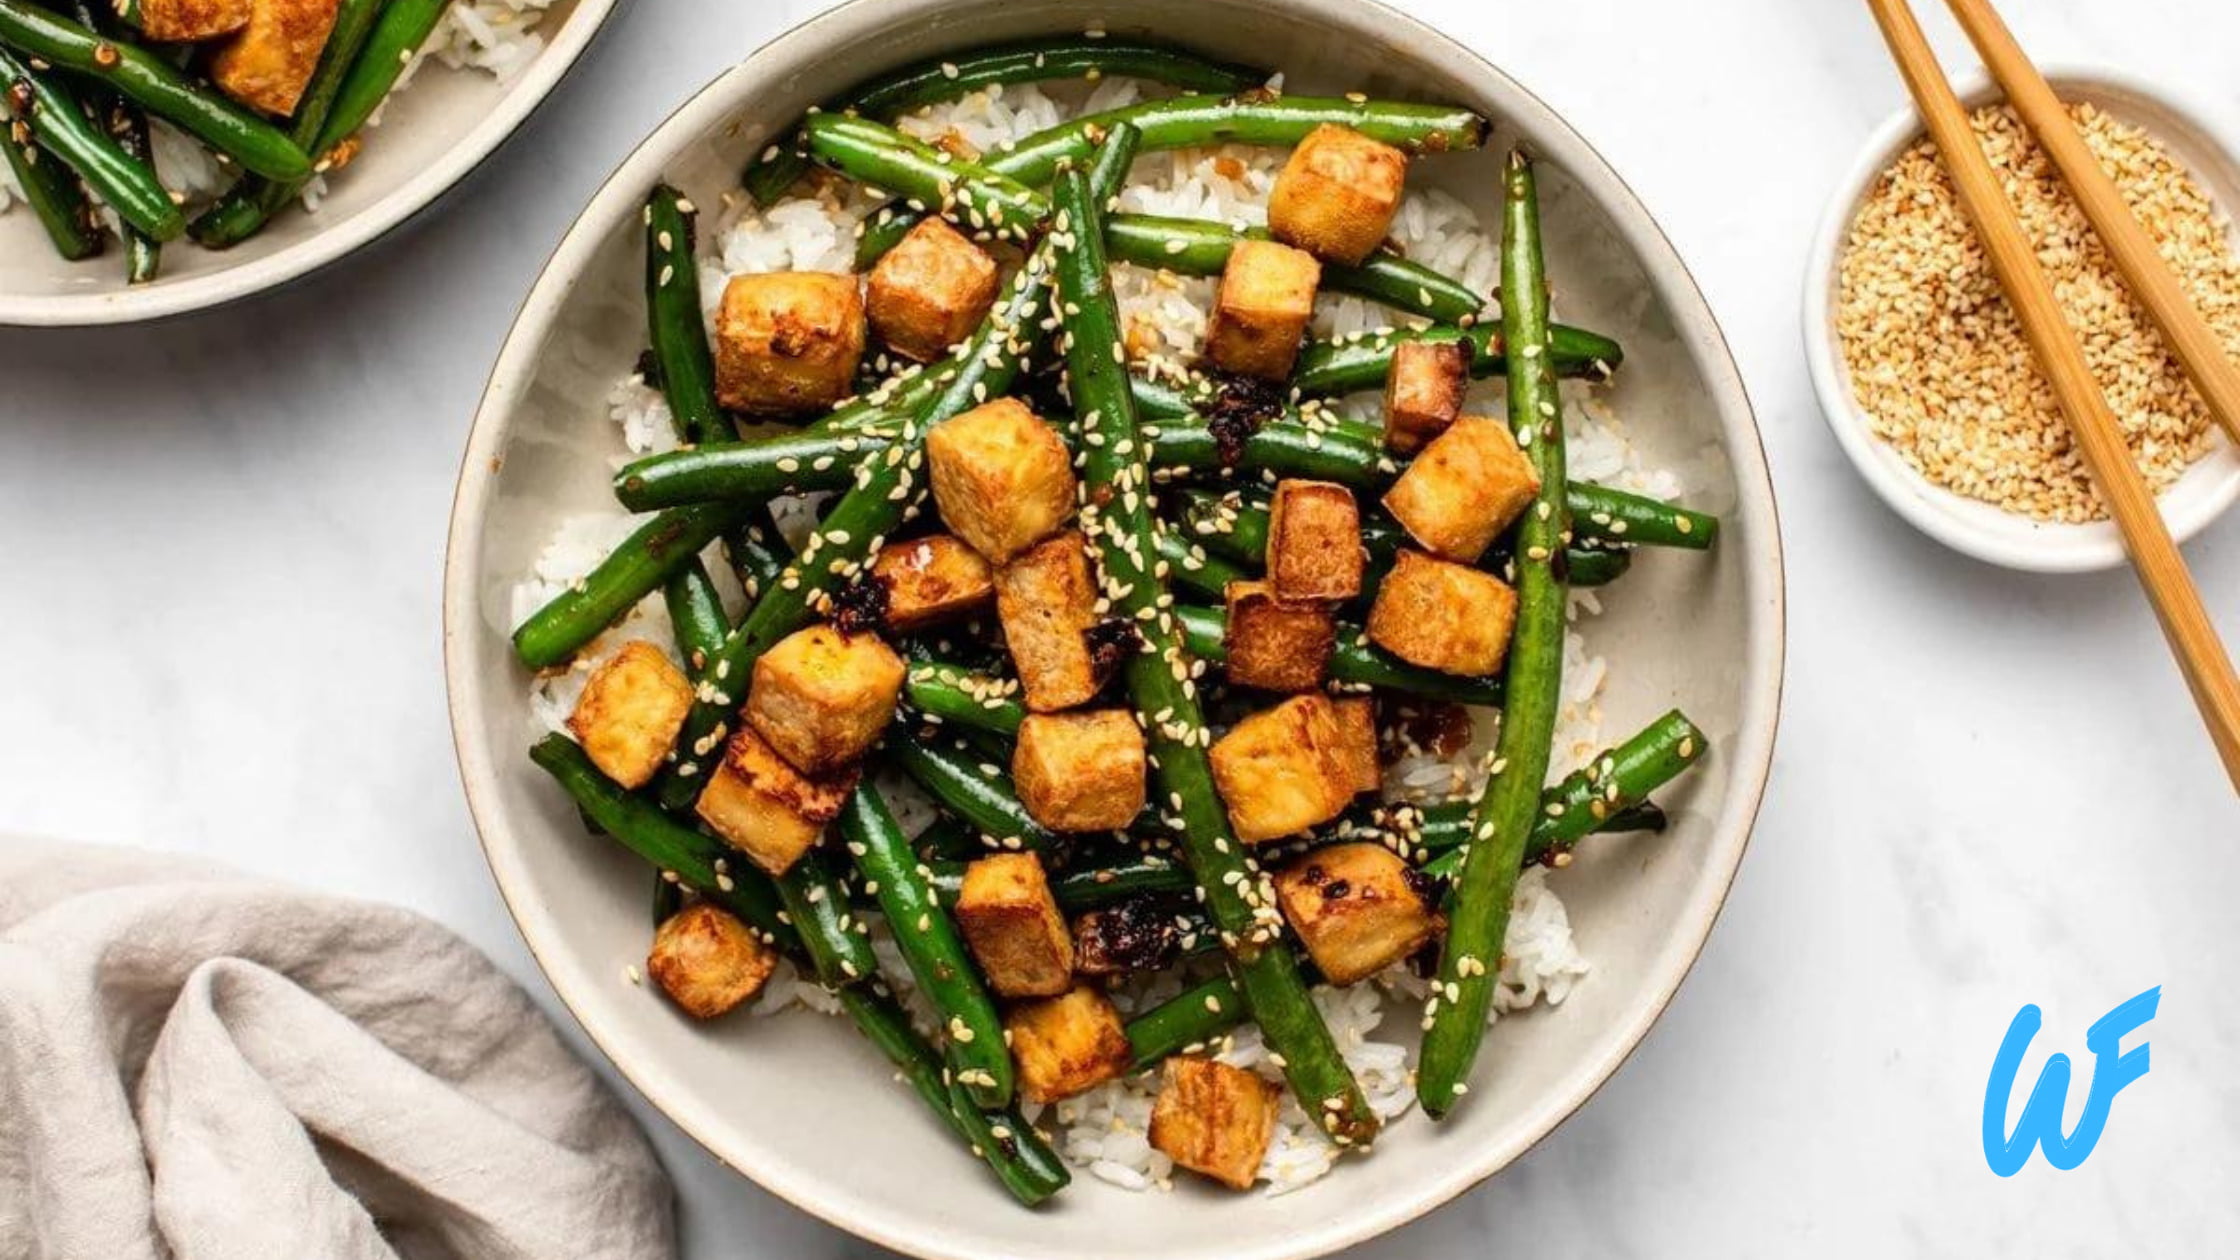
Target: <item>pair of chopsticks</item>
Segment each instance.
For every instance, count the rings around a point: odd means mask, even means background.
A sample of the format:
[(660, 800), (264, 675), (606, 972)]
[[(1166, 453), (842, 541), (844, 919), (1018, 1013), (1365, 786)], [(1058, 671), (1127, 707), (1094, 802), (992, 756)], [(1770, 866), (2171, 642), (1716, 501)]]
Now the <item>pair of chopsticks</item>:
[[(2135, 568), (2235, 788), (2240, 791), (2240, 681), (2102, 393), (1997, 176), (1975, 138), (1968, 113), (1946, 78), (1907, 0), (1867, 0), (2041, 365), (2050, 379), (2099, 493), (2109, 504)], [(2162, 330), (2201, 396), (2235, 441), (2240, 441), (2240, 370), (2236, 370), (2079, 134), (2063, 106), (1986, 0), (1946, 0), (2010, 100), (2046, 152), (2131, 286)]]

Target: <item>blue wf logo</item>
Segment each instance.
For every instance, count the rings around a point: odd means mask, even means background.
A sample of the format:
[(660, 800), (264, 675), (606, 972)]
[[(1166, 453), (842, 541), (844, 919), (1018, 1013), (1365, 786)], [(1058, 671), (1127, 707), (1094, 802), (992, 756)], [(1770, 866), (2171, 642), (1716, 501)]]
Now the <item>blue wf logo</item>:
[(2042, 1147), (2048, 1164), (2065, 1171), (2081, 1166), (2102, 1136), (2116, 1094), (2149, 1071), (2149, 1045), (2143, 1042), (2129, 1051), (2120, 1049), (2123, 1038), (2155, 1017), (2160, 990), (2158, 985), (2119, 1004), (2089, 1027), (2085, 1040), (2095, 1059), (2087, 1097), (2074, 1130), (2064, 1136), (2061, 1126), (2071, 1078), (2071, 1060), (2061, 1052), (2050, 1055), (2010, 1136), (2002, 1130), (2024, 1053), (2042, 1025), (2041, 1010), (2026, 1003), (2012, 1021), (1994, 1061), (1987, 1086), (1982, 1117), (1982, 1144), (1989, 1166), (1999, 1177), (2010, 1177), (2024, 1168), (2034, 1147)]

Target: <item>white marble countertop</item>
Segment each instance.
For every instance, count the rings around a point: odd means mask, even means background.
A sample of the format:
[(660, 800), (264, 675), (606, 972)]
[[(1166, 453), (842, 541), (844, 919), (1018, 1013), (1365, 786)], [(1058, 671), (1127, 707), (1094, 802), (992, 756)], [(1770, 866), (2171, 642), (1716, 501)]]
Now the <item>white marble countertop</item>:
[[(1488, 55), (1574, 120), (1658, 214), (1722, 318), (1758, 406), (1782, 501), (1791, 570), (1790, 680), (1779, 764), (1751, 855), (1699, 968), (1638, 1054), (1578, 1116), (1502, 1177), (1367, 1254), (2205, 1254), (2240, 1245), (2240, 1085), (2222, 1064), (2238, 1053), (2240, 812), (2130, 576), (2036, 579), (1984, 568), (1916, 535), (1858, 483), (1822, 424), (1805, 378), (1798, 325), (1801, 261), (1828, 188), (1902, 92), (1861, 5), (1840, 0), (1577, 0), (1548, 6), (1421, 0), (1408, 6)], [(0, 433), (0, 831), (170, 847), (422, 909), (478, 942), (558, 1013), (496, 896), (462, 806), (444, 713), (436, 603), (445, 523), (464, 427), (517, 303), (573, 213), (636, 140), (721, 67), (821, 5), (783, 0), (757, 5), (635, 4), (525, 132), (435, 216), (305, 289), (147, 330), (0, 336), (6, 403)], [(2020, 1003), (2040, 1003), (2048, 1022), (2022, 1079), (2054, 1047), (2083, 1055), (2083, 1027), (2126, 996), (2162, 984), (2151, 1075), (2125, 1092), (2098, 1152), (2081, 1170), (1994, 1178), (1978, 1149), (1989, 1059)], [(2100, 58), (2240, 106), (2240, 10), (2218, 0), (2007, 0), (2008, 16), (2041, 60)], [(677, 1179), (689, 1255), (850, 1255), (869, 1251), (728, 1174), (632, 1095)], [(2187, 549), (2214, 614), (2240, 642), (2240, 520), (2224, 521)], [(1924, 13), (1952, 66), (1973, 61), (1944, 15)]]

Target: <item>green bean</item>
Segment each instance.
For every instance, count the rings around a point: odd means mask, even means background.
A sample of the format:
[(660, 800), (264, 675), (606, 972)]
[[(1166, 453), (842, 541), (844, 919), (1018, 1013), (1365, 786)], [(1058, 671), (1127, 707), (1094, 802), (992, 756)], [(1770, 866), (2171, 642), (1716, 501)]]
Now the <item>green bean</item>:
[(768, 499), (783, 495), (842, 488), (853, 482), (859, 467), (892, 447), (895, 435), (890, 432), (821, 432), (805, 429), (781, 432), (737, 441), (725, 441), (644, 457), (625, 466), (614, 478), (615, 496), (628, 510), (639, 511), (717, 500)]
[(687, 669), (697, 668), (720, 643), (729, 630), (729, 622), (719, 594), (705, 567), (697, 556), (692, 556), (664, 585), (664, 605), (674, 627), (676, 645)]
[(809, 157), (862, 183), (898, 193), (917, 211), (934, 210), (974, 230), (1012, 239), (1023, 238), (1049, 216), (1048, 200), (1024, 185), (877, 122), (844, 114), (814, 113), (805, 120), (802, 135)]
[(661, 183), (649, 194), (642, 215), (644, 243), (644, 280), (653, 371), (682, 441), (697, 444), (733, 440), (738, 434), (716, 397), (713, 362), (704, 325), (695, 244), (696, 218), (677, 189)]
[[(933, 399), (901, 429), (885, 456), (856, 462), (855, 479), (777, 583), (759, 598), (699, 680), (704, 696), (688, 716), (674, 766), (660, 786), (661, 799), (672, 808), (687, 808), (698, 794), (698, 776), (717, 747), (737, 690), (750, 677), (753, 663), (771, 644), (807, 624), (813, 614), (813, 603), (868, 562), (882, 541), (912, 513), (923, 493), (924, 435), (928, 429), (986, 400), (1006, 393), (1046, 334), (1042, 326), (1049, 298), (1050, 246), (1045, 242), (1034, 249), (984, 324), (935, 378)], [(1104, 162), (1095, 173), (1099, 187), (1116, 193), (1126, 168)]]
[(1060, 845), (1057, 836), (1030, 817), (1003, 767), (995, 766), (993, 774), (983, 768), (983, 758), (952, 743), (912, 736), (889, 741), (895, 760), (913, 779), (997, 847), (1009, 850), (1053, 851)]
[[(1508, 371), (1502, 336), (1495, 330), (1437, 326), (1423, 329), (1390, 329), (1308, 346), (1299, 356), (1291, 384), (1297, 392), (1308, 397), (1336, 395), (1383, 386), (1390, 369), (1394, 347), (1404, 341), (1465, 341), (1471, 350), (1470, 373), (1478, 377), (1498, 376)], [(1558, 376), (1606, 381), (1623, 360), (1620, 344), (1597, 333), (1554, 325), (1548, 351)]]
[(1023, 703), (1017, 697), (1017, 686), (946, 661), (919, 661), (912, 664), (905, 679), (904, 698), (911, 708), (928, 718), (1014, 737), (1026, 715)]
[(1599, 540), (1616, 545), (1654, 546), (1709, 550), (1717, 539), (1719, 518), (1644, 496), (1593, 484), (1574, 484), (1568, 495), (1576, 537)]
[(1051, 1197), (1070, 1182), (1070, 1174), (1040, 1136), (1014, 1109), (989, 1117), (967, 1099), (953, 1098), (940, 1055), (915, 1031), (902, 1007), (882, 985), (866, 985), (843, 990), (840, 1001), (861, 1032), (883, 1053), (930, 1108), (947, 1123), (971, 1151), (990, 1165), (1001, 1182), (1022, 1203), (1031, 1207)]
[[(1049, 183), (1063, 162), (1085, 162), (1096, 149), (1100, 138), (1124, 122), (1137, 128), (1142, 152), (1231, 142), (1264, 146), (1294, 146), (1316, 127), (1328, 123), (1350, 127), (1385, 143), (1421, 152), (1474, 148), (1483, 142), (1486, 120), (1469, 110), (1378, 101), (1252, 93), (1241, 96), (1183, 95), (1078, 117), (983, 156), (984, 167), (1032, 188)], [(891, 204), (867, 220), (856, 251), (859, 268), (870, 266), (924, 215)]]
[[(1502, 680), (1497, 676), (1467, 677), (1445, 674), (1409, 664), (1369, 642), (1360, 627), (1340, 623), (1329, 665), (1329, 676), (1335, 681), (1461, 704), (1498, 705), (1503, 697)], [(1191, 654), (1212, 664), (1225, 663), (1225, 609), (1177, 605), (1173, 610)]]
[[(1049, 882), (1057, 907), (1069, 914), (1105, 907), (1138, 896), (1187, 897), (1196, 886), (1188, 870), (1165, 858), (1136, 851), (1125, 857), (1107, 860), (1085, 859), (1078, 854), (1064, 870), (1051, 872)], [(965, 870), (972, 855), (928, 861), (929, 880), (944, 903), (953, 905), (961, 890)]]
[(721, 842), (677, 821), (649, 800), (626, 791), (598, 770), (575, 742), (558, 733), (548, 735), (531, 748), (531, 760), (556, 779), (598, 830), (618, 841), (663, 872), (672, 872), (704, 897), (730, 911), (790, 952), (801, 947), (797, 933), (787, 920), (775, 886), (760, 872), (728, 861), (730, 850)]
[[(1525, 851), (1525, 862), (1562, 866), (1577, 843), (1646, 802), (1649, 796), (1696, 762), (1708, 747), (1708, 739), (1681, 711), (1673, 710), (1621, 744), (1596, 755), (1586, 765), (1542, 793)], [(1445, 853), (1425, 870), (1432, 875), (1449, 876), (1461, 867), (1461, 850), (1467, 845), (1471, 829), (1456, 804), (1426, 808), (1417, 827), (1420, 848)]]
[[(1224, 494), (1201, 490), (1183, 491), (1180, 501), (1181, 534), (1226, 557), (1248, 564), (1259, 564), (1265, 554), (1270, 514), (1268, 495), (1249, 487)], [(1403, 529), (1387, 518), (1371, 515), (1361, 521), (1361, 539), (1368, 556), (1363, 585), (1363, 596), (1373, 596), (1402, 549), (1415, 546)], [(1583, 588), (1605, 585), (1622, 575), (1630, 565), (1630, 552), (1616, 549), (1573, 547), (1565, 549), (1570, 585)], [(1499, 574), (1510, 559), (1507, 546), (1498, 546), (1479, 561), (1479, 568)], [(1574, 482), (1570, 493), (1575, 512), (1583, 486)]]
[(1225, 601), (1227, 586), (1232, 582), (1249, 580), (1251, 576), (1243, 567), (1222, 556), (1210, 554), (1196, 543), (1172, 529), (1162, 528), (1157, 532), (1157, 557), (1166, 563), (1168, 580), (1197, 594)]
[(36, 73), (13, 53), (0, 48), (0, 79), (5, 81), (9, 110), (43, 153), (75, 170), (87, 187), (131, 226), (159, 240), (173, 239), (185, 229), (185, 218), (151, 166), (136, 159), (112, 135), (89, 119), (71, 87), (52, 74)]
[(255, 174), (281, 180), (305, 178), (312, 172), (309, 158), (280, 129), (187, 78), (178, 68), (148, 49), (112, 40), (82, 25), (44, 11), (24, 0), (0, 0), (0, 44), (95, 80), (171, 122)]
[(919, 860), (873, 784), (865, 783), (853, 793), (840, 818), (841, 833), (870, 892), (875, 896), (919, 989), (936, 1010), (949, 1034), (947, 1055), (955, 1077), (978, 1107), (1006, 1106), (1013, 1094), (1013, 1066), (997, 1011), (953, 923), (919, 868)]
[(1247, 1017), (1245, 996), (1227, 976), (1218, 976), (1194, 986), (1128, 1021), (1125, 1028), (1136, 1072), (1152, 1069), (1169, 1056), (1211, 1046)]
[[(1115, 612), (1133, 619), (1145, 643), (1123, 666), (1129, 693), (1139, 713), (1156, 716), (1145, 734), (1162, 793), (1181, 817), (1178, 839), (1250, 1008), (1303, 1109), (1340, 1145), (1366, 1143), (1379, 1125), (1311, 999), (1264, 879), (1248, 865), (1213, 782), (1205, 745), (1211, 741), (1190, 675), (1190, 658), (1155, 568), (1156, 533), (1147, 496), (1149, 478), (1125, 365), (1118, 353), (1120, 322), (1104, 252), (1103, 199), (1076, 170), (1059, 174), (1054, 205), (1071, 230), (1060, 233), (1057, 272), (1069, 384), (1085, 436), (1082, 528), (1098, 552), (1104, 585)], [(1105, 142), (1134, 149), (1133, 126), (1120, 126)]]
[[(1210, 61), (1168, 46), (1140, 41), (1099, 39), (1071, 35), (1006, 44), (914, 63), (880, 77), (850, 94), (840, 109), (885, 122), (928, 105), (957, 100), (985, 86), (1085, 77), (1120, 76), (1147, 79), (1191, 91), (1235, 92), (1265, 81), (1265, 72)], [(809, 166), (806, 156), (794, 148), (773, 143), (749, 166), (742, 180), (758, 205), (768, 206), (796, 182)]]
[(1560, 699), (1567, 596), (1558, 558), (1570, 531), (1560, 394), (1548, 351), (1548, 298), (1532, 166), (1521, 150), (1513, 150), (1505, 182), (1502, 258), (1502, 334), (1518, 351), (1518, 366), (1508, 374), (1508, 416), (1534, 418), (1525, 451), (1542, 484), (1517, 528), (1516, 581), (1518, 609), (1506, 666), (1506, 696), (1495, 756), (1502, 768), (1480, 792), (1466, 858), (1454, 882), (1448, 931), (1441, 948), (1434, 999), (1426, 1006), (1426, 1029), (1417, 1078), (1418, 1101), (1434, 1119), (1443, 1117), (1459, 1102), (1483, 1039), (1513, 896), (1539, 807)]
[[(337, 95), (356, 62), (382, 10), (384, 0), (339, 0), (331, 29), (314, 70), (291, 117), (288, 138), (308, 153), (313, 153)], [(225, 249), (246, 240), (300, 196), (307, 180), (274, 180), (251, 176), (240, 181), (191, 225), (195, 239), (210, 249)]]
[(653, 516), (590, 573), (535, 612), (512, 635), (517, 657), (530, 669), (544, 669), (566, 661), (730, 527), (746, 518), (757, 504), (709, 503), (668, 510)]
[(804, 853), (774, 881), (787, 915), (802, 937), (803, 946), (822, 984), (836, 991), (876, 975), (878, 967), (865, 924), (852, 913), (846, 888), (839, 875), (814, 848)]
[[(152, 132), (145, 111), (120, 97), (112, 97), (105, 107), (109, 132), (135, 160), (154, 168)], [(127, 256), (127, 281), (132, 285), (152, 283), (158, 276), (161, 268), (162, 242), (128, 224), (123, 227)]]
[[(1192, 276), (1216, 276), (1222, 273), (1234, 248), (1242, 239), (1270, 240), (1266, 228), (1237, 229), (1218, 221), (1117, 213), (1107, 219), (1107, 247), (1115, 260)], [(1386, 250), (1379, 250), (1358, 266), (1324, 263), (1321, 272), (1322, 290), (1353, 294), (1403, 312), (1448, 322), (1478, 317), (1487, 298), (1459, 281)]]
[(29, 138), (29, 127), (14, 110), (13, 92), (0, 92), (0, 122), (7, 122), (10, 134), (0, 141), (17, 186), (59, 254), (65, 260), (76, 261), (95, 256), (103, 250), (106, 238), (97, 224), (83, 190), (73, 172)]
[(362, 128), (392, 90), (398, 77), (417, 55), (449, 7), (450, 0), (385, 0), (377, 19), (332, 98), (325, 121), (309, 151), (324, 162), (333, 160), (336, 148)]

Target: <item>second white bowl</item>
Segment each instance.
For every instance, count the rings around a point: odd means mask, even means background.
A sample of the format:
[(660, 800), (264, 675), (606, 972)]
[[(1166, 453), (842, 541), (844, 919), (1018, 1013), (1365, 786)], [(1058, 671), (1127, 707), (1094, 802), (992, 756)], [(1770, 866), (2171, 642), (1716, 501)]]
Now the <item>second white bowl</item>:
[[(2123, 540), (2112, 521), (2070, 524), (2040, 522), (1952, 492), (1928, 480), (1872, 432), (1870, 419), (1854, 396), (1835, 326), (1834, 312), (1841, 257), (1851, 223), (1879, 175), (1924, 134), (1917, 113), (1909, 105), (1877, 129), (1825, 212), (1806, 273), (1804, 331), (1811, 376), (1825, 417), (1840, 445), (1868, 483), (1892, 509), (1926, 534), (1961, 552), (2012, 569), (2049, 573), (2103, 570), (2124, 563)], [(2168, 90), (2110, 70), (2047, 67), (2044, 72), (2060, 97), (2067, 102), (2088, 101), (2116, 118), (2145, 128), (2189, 169), (2224, 212), (2240, 209), (2240, 161), (2234, 158), (2240, 132), (2223, 114)], [(2171, 533), (2183, 543), (2240, 499), (2240, 454), (2226, 441), (2160, 495), (2159, 504)], [(1956, 76), (1954, 84), (1971, 110), (2005, 98), (1985, 71)]]

